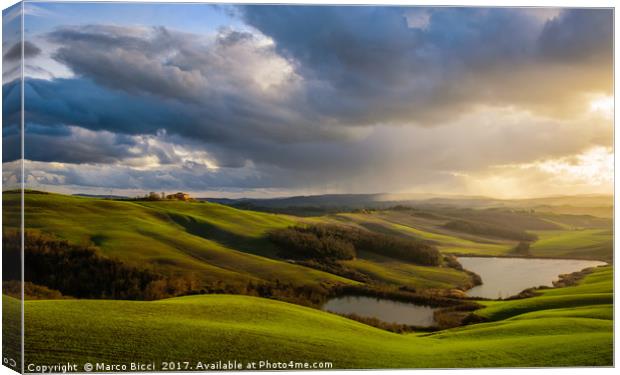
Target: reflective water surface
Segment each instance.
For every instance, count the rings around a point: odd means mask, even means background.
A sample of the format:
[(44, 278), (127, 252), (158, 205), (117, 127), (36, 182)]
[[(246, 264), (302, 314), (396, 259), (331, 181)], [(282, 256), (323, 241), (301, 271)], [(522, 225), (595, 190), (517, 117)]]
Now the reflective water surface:
[(435, 323), (433, 315), (435, 308), (415, 304), (363, 296), (343, 296), (329, 300), (323, 307), (324, 310), (344, 314), (349, 314), (354, 313), (360, 316), (367, 317), (373, 317), (385, 322), (421, 326), (431, 326)]
[(465, 269), (472, 271), (481, 276), (483, 284), (466, 291), (469, 296), (495, 299), (500, 298), (506, 298), (517, 294), (527, 288), (541, 286), (553, 286), (552, 282), (559, 279), (558, 275), (579, 271), (585, 268), (605, 265), (605, 262), (584, 260), (556, 259), (512, 258), (488, 257), (459, 257), (458, 260)]

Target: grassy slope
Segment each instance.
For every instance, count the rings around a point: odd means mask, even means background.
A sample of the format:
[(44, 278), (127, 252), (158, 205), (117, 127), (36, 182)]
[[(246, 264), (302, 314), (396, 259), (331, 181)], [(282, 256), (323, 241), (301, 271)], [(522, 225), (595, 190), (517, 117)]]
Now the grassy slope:
[(595, 272), (585, 277), (578, 285), (564, 288), (550, 289), (544, 289), (540, 291), (540, 295), (535, 297), (508, 301), (489, 301), (483, 302), (487, 307), (476, 312), (481, 316), (494, 320), (509, 318), (519, 314), (529, 313), (535, 311), (554, 309), (561, 309), (587, 306), (599, 309), (603, 305), (608, 305), (613, 304), (613, 270), (612, 266), (598, 267)]
[[(300, 219), (288, 216), (241, 210), (213, 203), (118, 201), (51, 194), (26, 194), (26, 228), (38, 229), (55, 234), (72, 242), (85, 244), (94, 243), (106, 254), (140, 266), (149, 265), (168, 272), (191, 273), (208, 282), (221, 281), (245, 283), (249, 280), (278, 280), (302, 285), (329, 282), (357, 283), (350, 280), (328, 273), (289, 263), (277, 257), (276, 248), (264, 237), (268, 230), (293, 225)], [(448, 268), (424, 267), (401, 262), (389, 258), (363, 255), (354, 264), (354, 268), (369, 274), (382, 282), (413, 286), (417, 288), (453, 288), (467, 284), (469, 277), (465, 273)], [(7, 194), (4, 204), (6, 210), (17, 210), (19, 195)], [(325, 222), (325, 218), (313, 218), (317, 222)]]
[(341, 262), (342, 263), (363, 273), (370, 276), (374, 279), (382, 282), (409, 286), (415, 288), (451, 288), (455, 286), (467, 285), (469, 281), (469, 276), (464, 273), (451, 268), (443, 267), (427, 267), (399, 261), (386, 257), (374, 254), (366, 254), (362, 253), (354, 260)]
[[(26, 224), (28, 228), (39, 228), (78, 243), (95, 243), (105, 253), (129, 263), (152, 266), (164, 271), (192, 273), (208, 283), (224, 280), (230, 283), (245, 283), (250, 280), (277, 280), (299, 284), (313, 284), (323, 282), (353, 282), (338, 276), (285, 262), (277, 257), (276, 250), (264, 236), (268, 230), (292, 225), (299, 220), (311, 223), (343, 223), (381, 232), (429, 240), (437, 244), (440, 250), (447, 253), (482, 255), (508, 255), (516, 243), (449, 231), (442, 227), (442, 221), (424, 218), (396, 211), (386, 211), (370, 214), (351, 213), (301, 219), (288, 216), (241, 210), (213, 203), (161, 202), (138, 202), (116, 201), (49, 194), (26, 194)], [(448, 268), (422, 267), (370, 254), (359, 254), (358, 259), (345, 264), (381, 282), (423, 288), (447, 288), (460, 287), (468, 283), (468, 275)], [(611, 232), (599, 229), (584, 230), (540, 231), (541, 240), (533, 244), (531, 253), (536, 256), (557, 257), (572, 257), (611, 260)], [(5, 210), (17, 210), (17, 195), (6, 194)]]
[[(76, 243), (94, 243), (106, 254), (132, 264), (151, 265), (163, 271), (192, 273), (206, 281), (225, 280), (243, 282), (254, 279), (278, 280), (303, 284), (323, 282), (351, 282), (344, 278), (270, 258), (268, 253), (264, 256), (252, 253), (264, 248), (266, 240), (258, 237), (267, 229), (288, 226), (294, 222), (285, 216), (237, 210), (232, 208), (210, 203), (198, 203), (164, 202), (157, 204), (146, 204), (137, 202), (117, 201), (49, 194), (26, 194), (26, 228), (44, 230)], [(19, 195), (13, 194), (4, 200), (4, 210), (17, 210)], [(232, 247), (224, 237), (236, 239), (236, 246)], [(216, 233), (209, 237), (209, 231)]]
[(597, 217), (611, 219), (613, 218), (613, 198), (612, 198), (609, 205), (602, 206), (598, 206), (582, 207), (569, 205), (551, 206), (541, 206), (535, 208), (537, 212), (546, 212), (554, 214), (584, 215), (591, 215)]
[[(544, 291), (541, 296), (523, 300), (492, 302), (480, 314), (499, 321), (474, 325), (430, 334), (396, 335), (328, 313), (285, 303), (253, 297), (222, 295), (204, 295), (149, 302), (77, 300), (26, 301), (26, 362), (51, 363), (58, 361), (127, 361), (129, 352), (133, 361), (169, 360), (210, 361), (224, 360), (317, 361), (333, 361), (336, 368), (405, 367), (446, 367), (612, 365), (612, 345), (611, 294), (612, 267), (606, 267), (589, 276), (578, 286)], [(16, 308), (17, 301), (5, 296), (5, 309)], [(558, 297), (570, 302), (556, 303)]]
[(559, 257), (589, 259), (598, 259), (611, 261), (613, 250), (613, 234), (612, 230), (606, 229), (585, 229), (581, 230), (547, 231), (538, 231), (539, 240), (532, 244), (530, 251), (533, 256), (548, 257)]
[[(416, 288), (447, 288), (462, 287), (469, 284), (470, 278), (467, 274), (448, 267), (426, 267), (400, 261), (391, 258), (369, 253), (359, 253), (356, 260), (340, 262), (349, 267), (355, 269), (381, 282), (390, 284), (405, 285)], [(456, 243), (472, 245), (472, 251), (475, 246), (480, 246), (484, 249), (486, 244), (475, 243), (468, 240), (425, 231), (411, 227), (391, 222), (376, 214), (371, 215), (350, 213), (342, 213), (334, 215), (304, 218), (303, 222), (310, 224), (319, 224), (323, 223), (344, 225), (348, 225), (381, 233), (415, 238), (431, 239), (437, 243), (440, 250), (446, 252), (446, 242), (452, 244)], [(446, 239), (442, 243), (440, 239)]]
[[(443, 253), (476, 255), (492, 255), (496, 256), (509, 255), (518, 242), (449, 231), (442, 227), (443, 221), (425, 219), (395, 211), (385, 211), (371, 214), (352, 213), (332, 215), (331, 220), (339, 222), (351, 223), (358, 226), (378, 231), (433, 241)], [(554, 215), (555, 224), (566, 227), (566, 230), (547, 230), (531, 231), (539, 236), (539, 240), (532, 243), (530, 250), (531, 256), (540, 257), (571, 258), (576, 259), (594, 259), (606, 261), (611, 261), (613, 250), (613, 233), (608, 220), (583, 216)], [(578, 229), (572, 224), (589, 225), (596, 227), (591, 229)], [(545, 219), (551, 221), (547, 216), (543, 215)]]
[[(365, 213), (342, 213), (319, 218), (305, 218), (307, 222), (327, 222), (351, 225), (379, 232), (433, 241), (442, 252), (456, 254), (499, 256), (510, 255), (518, 242), (454, 232), (442, 227), (445, 220), (428, 219), (397, 211), (379, 211), (371, 214)], [(567, 230), (535, 231), (541, 239), (533, 243), (530, 251), (533, 256), (546, 257), (592, 259), (611, 261), (613, 236), (609, 229), (590, 229), (576, 230), (566, 225)], [(415, 287), (446, 287), (450, 285), (462, 285), (466, 280), (463, 274), (444, 271), (438, 274), (436, 269), (425, 270), (420, 267), (404, 264), (368, 254), (360, 254), (359, 259), (345, 263), (349, 266), (384, 282), (408, 285)], [(586, 220), (582, 217), (572, 217), (556, 215), (556, 219), (581, 221)], [(607, 221), (603, 222), (595, 217), (593, 223), (600, 225), (607, 225)], [(410, 278), (415, 274), (415, 279)]]
[(396, 212), (385, 212), (377, 214), (338, 214), (337, 217), (340, 221), (351, 222), (365, 228), (433, 241), (441, 251), (448, 253), (484, 255), (501, 255), (509, 253), (516, 243), (509, 241), (493, 240), (483, 237), (451, 232), (445, 229), (440, 227), (441, 222), (415, 218), (410, 215), (406, 215)]

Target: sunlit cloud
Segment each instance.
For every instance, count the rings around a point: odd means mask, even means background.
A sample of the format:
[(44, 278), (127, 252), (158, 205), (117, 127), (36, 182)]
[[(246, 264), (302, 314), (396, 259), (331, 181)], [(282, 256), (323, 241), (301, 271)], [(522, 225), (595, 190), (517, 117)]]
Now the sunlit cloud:
[(606, 96), (602, 95), (604, 96), (599, 96), (594, 99), (590, 102), (590, 111), (599, 114), (608, 119), (613, 118), (614, 110), (614, 96)]
[(590, 193), (609, 194), (613, 193), (614, 157), (612, 148), (597, 146), (578, 154), (558, 158), (544, 159), (528, 163), (496, 165), (480, 173), (464, 174), (458, 175), (464, 180), (469, 191), (476, 191), (491, 196), (507, 198), (519, 198), (548, 195), (586, 194)]
[(566, 183), (601, 185), (613, 183), (613, 177), (614, 157), (612, 149), (598, 146), (580, 154), (570, 157), (542, 161), (522, 166), (526, 169), (531, 168), (537, 168), (549, 174)]

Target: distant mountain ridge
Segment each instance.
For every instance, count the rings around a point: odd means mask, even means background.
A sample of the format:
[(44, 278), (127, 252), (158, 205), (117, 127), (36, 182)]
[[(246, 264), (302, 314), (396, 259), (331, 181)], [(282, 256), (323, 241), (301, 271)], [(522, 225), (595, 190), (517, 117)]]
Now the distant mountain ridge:
[(510, 199), (502, 199), (479, 196), (450, 196), (432, 195), (390, 194), (376, 193), (374, 194), (333, 194), (266, 198), (197, 198), (201, 200), (225, 204), (249, 203), (267, 207), (315, 206), (330, 207), (355, 206), (363, 205), (380, 206), (411, 203), (420, 204), (441, 204), (475, 206), (503, 205), (516, 206), (575, 206), (580, 207), (609, 206), (613, 205), (613, 195), (591, 195), (557, 196), (538, 198)]
[(609, 217), (613, 216), (613, 195), (595, 195), (559, 196), (541, 198), (513, 199), (501, 199), (478, 196), (454, 196), (398, 194), (378, 194), (334, 194), (269, 198), (241, 198), (237, 199), (223, 198), (198, 198), (202, 200), (242, 208), (284, 211), (288, 209), (327, 210), (381, 209), (400, 205), (413, 207), (446, 206), (465, 208), (490, 208), (501, 207), (505, 208), (538, 209), (549, 211), (560, 210), (564, 213), (581, 214)]

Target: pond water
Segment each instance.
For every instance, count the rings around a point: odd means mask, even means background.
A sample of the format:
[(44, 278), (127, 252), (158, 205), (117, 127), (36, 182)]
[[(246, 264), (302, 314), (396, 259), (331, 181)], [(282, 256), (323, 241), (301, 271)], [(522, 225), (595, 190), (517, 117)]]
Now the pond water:
[(362, 296), (343, 296), (329, 300), (323, 307), (323, 309), (331, 312), (343, 314), (354, 314), (365, 317), (374, 317), (384, 322), (395, 323), (418, 326), (431, 326), (435, 323), (433, 314), (436, 308), (416, 304)]
[(559, 275), (579, 271), (585, 268), (605, 265), (605, 262), (584, 260), (556, 259), (512, 258), (486, 257), (457, 257), (459, 261), (465, 269), (475, 272), (481, 277), (483, 284), (467, 291), (468, 296), (495, 299), (513, 296), (530, 287), (545, 286), (553, 286), (552, 282), (559, 279)]

